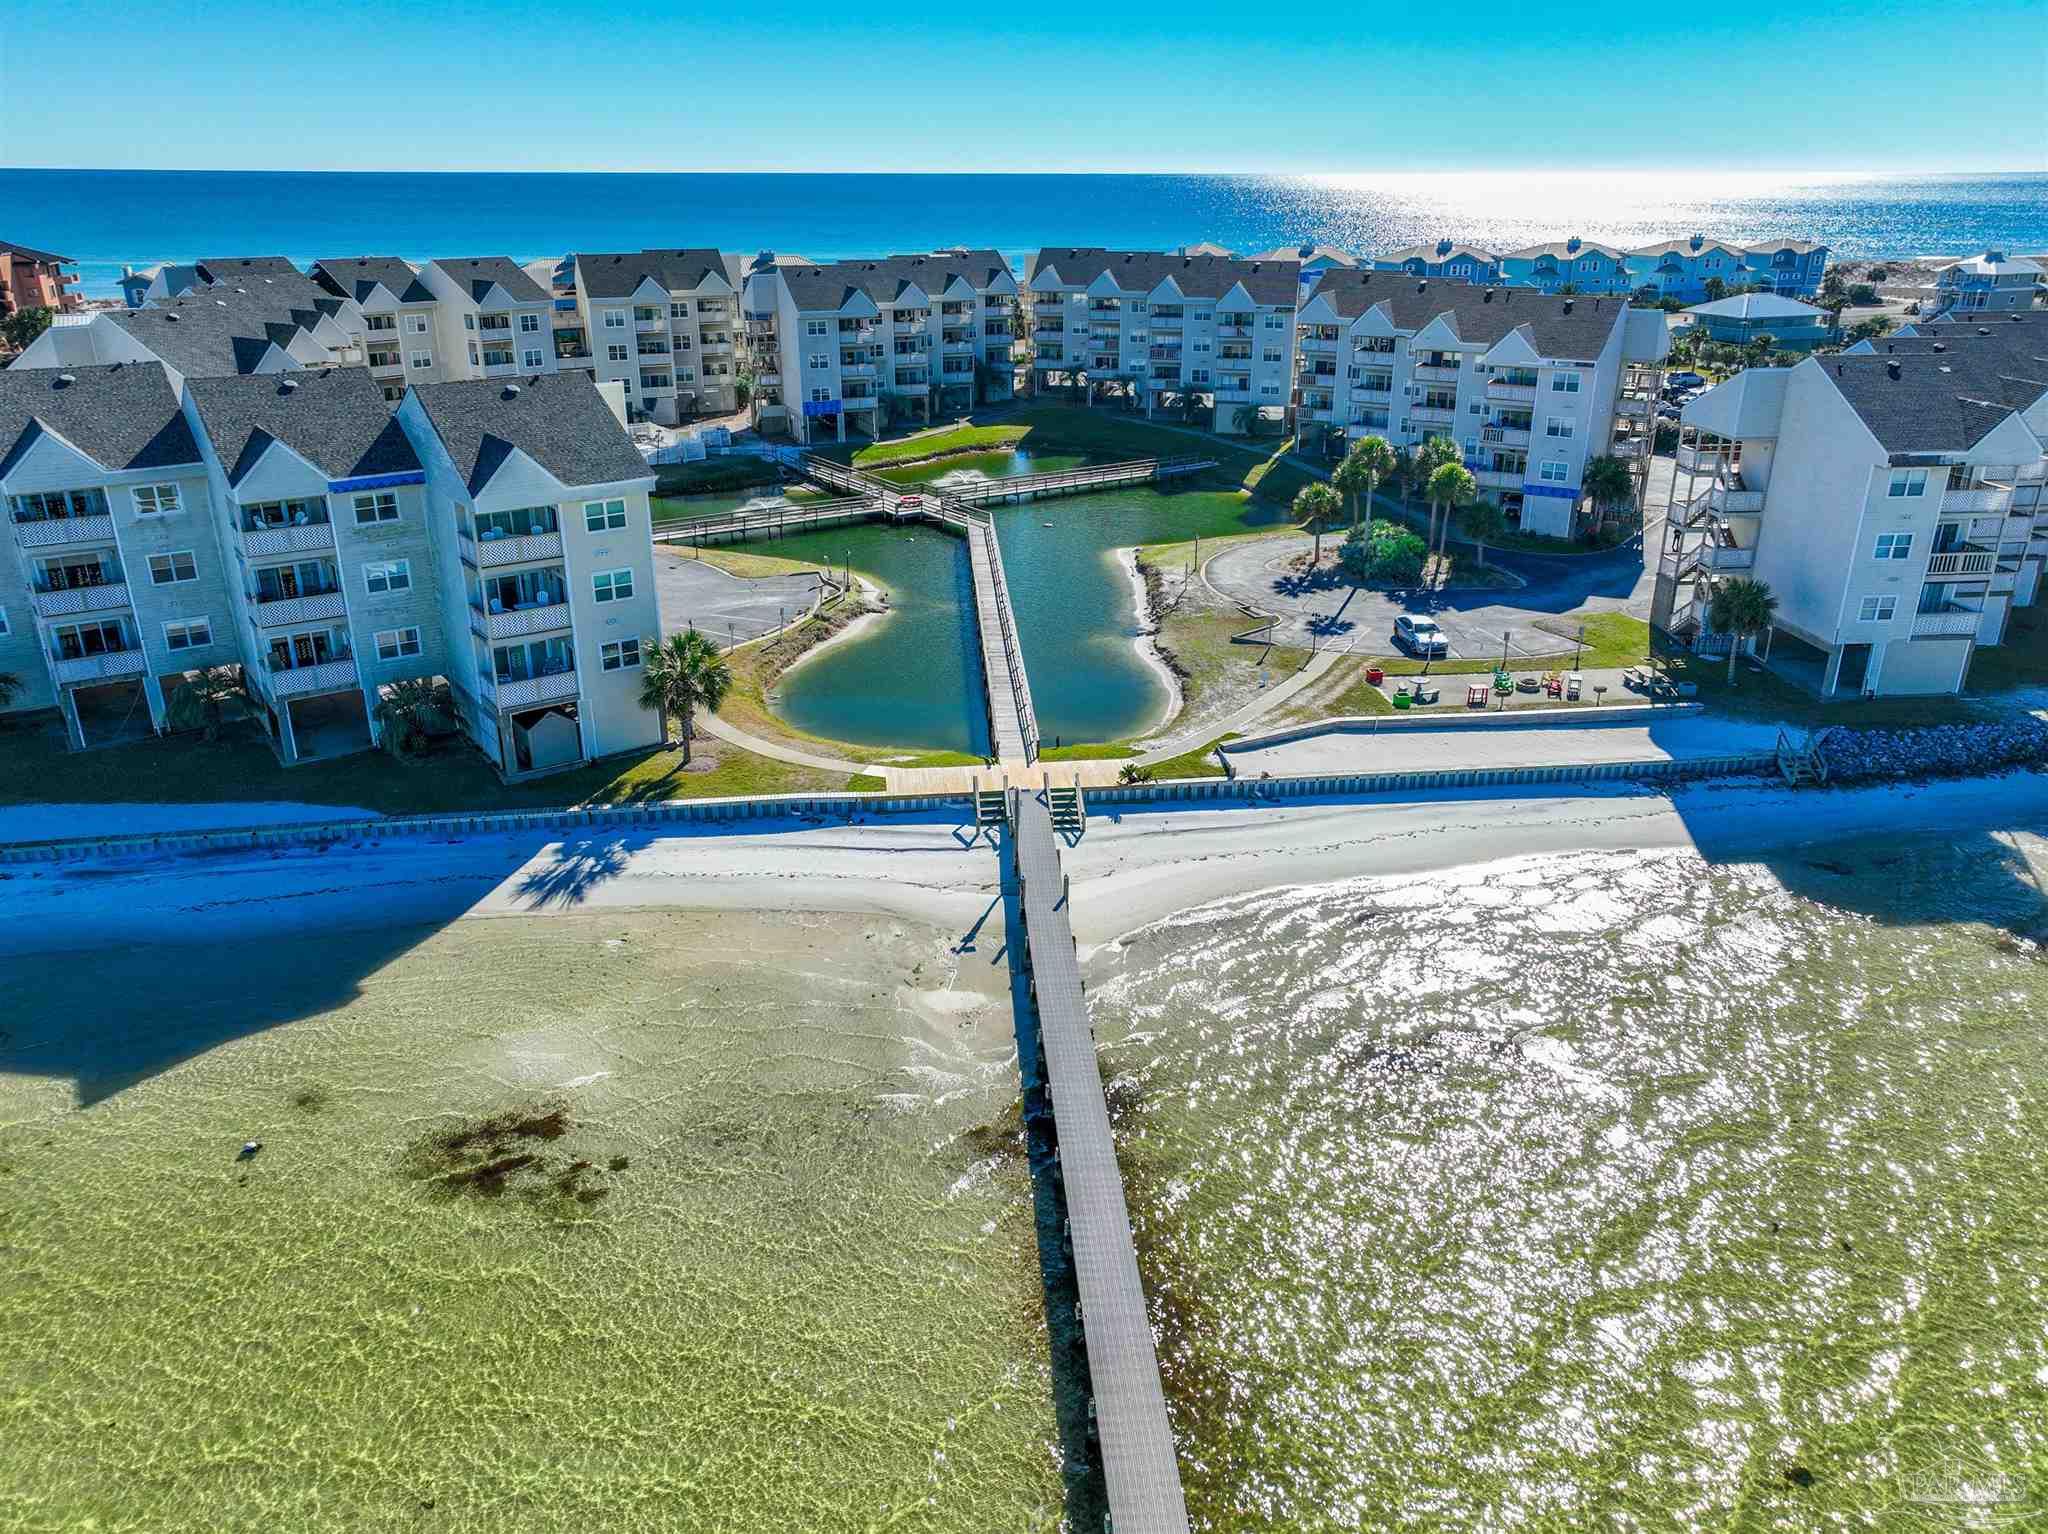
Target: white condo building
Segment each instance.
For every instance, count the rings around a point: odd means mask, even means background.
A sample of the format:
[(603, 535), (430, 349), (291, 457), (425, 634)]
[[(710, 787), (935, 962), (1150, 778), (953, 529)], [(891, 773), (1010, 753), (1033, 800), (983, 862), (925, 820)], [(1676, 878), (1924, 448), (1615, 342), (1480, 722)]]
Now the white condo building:
[(389, 402), (400, 400), (409, 384), (443, 379), (436, 297), (411, 265), (395, 257), (332, 258), (315, 262), (309, 275), (322, 287), (349, 304), (341, 323), (353, 329), (365, 364)]
[(673, 426), (691, 415), (734, 411), (742, 345), (738, 308), (740, 291), (721, 252), (706, 248), (613, 253), (576, 253), (567, 259), (575, 304), (574, 321), (596, 379), (621, 382), (631, 415)]
[(1729, 640), (1709, 633), (1707, 614), (1716, 582), (1741, 574), (1767, 582), (1779, 602), (1775, 631), (1753, 647), (1775, 669), (1826, 698), (1948, 693), (1964, 687), (1976, 648), (2002, 642), (2011, 608), (2037, 599), (2048, 549), (2048, 323), (2033, 320), (1983, 328), (1948, 327), (1778, 369), (1748, 369), (1685, 407), (1679, 455), (1681, 482), (1666, 533), (1652, 621), (1698, 648), (1725, 653)]
[(757, 418), (764, 427), (785, 426), (800, 443), (875, 434), (893, 415), (927, 421), (946, 411), (966, 412), (978, 402), (1011, 398), (1014, 388), (1012, 321), (1019, 291), (1014, 275), (998, 252), (962, 249), (824, 264), (757, 261), (747, 275), (743, 303), (756, 374)]
[(508, 257), (448, 258), (429, 262), (419, 270), (420, 282), (436, 299), (436, 351), (443, 380), (530, 376), (558, 371), (550, 295)]
[(1287, 409), (1293, 364), (1300, 261), (1247, 260), (1219, 254), (1168, 253), (1068, 247), (1039, 250), (1033, 260), (1026, 288), (1031, 317), (1032, 375), (1036, 388), (1081, 388), (1091, 400), (1121, 395), (1152, 415), (1163, 402), (1188, 409), (1190, 398), (1217, 430), (1236, 431), (1238, 413), (1247, 408), (1278, 417)]
[(394, 416), (379, 386), (362, 367), (182, 378), (150, 361), (0, 371), (0, 496), (9, 511), (0, 562), (0, 668), (22, 682), (9, 712), (55, 712), (74, 748), (104, 744), (167, 727), (169, 700), (189, 672), (230, 667), (285, 763), (361, 750), (376, 742), (381, 691), (399, 679), (445, 677), (466, 731), (509, 778), (659, 740), (659, 721), (636, 701), (642, 647), (658, 633), (646, 495), (653, 480), (599, 391), (585, 378), (428, 385)]
[(1311, 447), (1319, 436), (1326, 456), (1340, 456), (1351, 440), (1378, 434), (1398, 448), (1412, 448), (1430, 436), (1449, 436), (1484, 491), (1530, 532), (1565, 538), (1577, 532), (1585, 464), (1609, 452), (1643, 466), (1668, 334), (1661, 311), (1629, 309), (1625, 299), (1565, 297), (1512, 288), (1483, 288), (1381, 271), (1336, 269), (1323, 274), (1299, 309), (1297, 433)]

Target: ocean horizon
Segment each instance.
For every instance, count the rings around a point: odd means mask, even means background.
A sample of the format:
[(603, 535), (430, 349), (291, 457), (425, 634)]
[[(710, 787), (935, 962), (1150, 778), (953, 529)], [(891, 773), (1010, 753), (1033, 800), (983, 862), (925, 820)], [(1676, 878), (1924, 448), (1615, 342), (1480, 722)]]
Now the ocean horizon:
[(1207, 239), (1240, 251), (1322, 242), (1365, 254), (1449, 236), (1500, 250), (1573, 235), (1627, 246), (1699, 233), (1751, 243), (1790, 237), (1822, 240), (1842, 259), (1958, 255), (1994, 248), (2030, 253), (2048, 250), (2048, 172), (1885, 175), (1841, 172), (1401, 173), (1349, 176), (1153, 175), (1114, 173), (251, 172), (0, 169), (0, 203), (11, 210), (7, 237), (75, 260), (86, 296), (116, 297), (121, 268), (223, 255), (284, 255), (303, 265), (322, 258), (384, 253), (414, 260), (503, 253), (523, 262), (583, 250), (702, 246), (833, 259), (960, 245), (994, 248), (1016, 262), (1040, 247), (1065, 243), (1162, 250)]

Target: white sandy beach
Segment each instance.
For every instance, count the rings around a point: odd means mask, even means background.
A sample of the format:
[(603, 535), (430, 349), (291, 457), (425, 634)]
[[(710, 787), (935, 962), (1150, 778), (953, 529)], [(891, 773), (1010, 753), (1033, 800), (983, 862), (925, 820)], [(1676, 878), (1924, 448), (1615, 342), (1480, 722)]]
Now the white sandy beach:
[[(883, 913), (933, 923), (1000, 953), (999, 860), (952, 819), (867, 817), (858, 824), (801, 824), (659, 834), (598, 831), (586, 838), (482, 837), (437, 841), (408, 838), (349, 847), (23, 867), (0, 879), (0, 953), (49, 952), (127, 942), (233, 939), (272, 941), (310, 927), (433, 926), (464, 918), (532, 918), (563, 911), (650, 908)], [(1694, 785), (1666, 795), (1622, 786), (1557, 795), (1507, 796), (1476, 791), (1424, 800), (1389, 798), (1279, 807), (1137, 806), (1110, 816), (1097, 809), (1081, 842), (1065, 854), (1078, 939), (1092, 947), (1195, 904), (1266, 888), (1380, 874), (1406, 874), (1576, 849), (1693, 848), (1712, 860), (1745, 860), (1798, 844), (1900, 832), (1992, 833), (2048, 827), (2048, 775), (2017, 773), (1998, 778), (1821, 793), (1730, 783)]]

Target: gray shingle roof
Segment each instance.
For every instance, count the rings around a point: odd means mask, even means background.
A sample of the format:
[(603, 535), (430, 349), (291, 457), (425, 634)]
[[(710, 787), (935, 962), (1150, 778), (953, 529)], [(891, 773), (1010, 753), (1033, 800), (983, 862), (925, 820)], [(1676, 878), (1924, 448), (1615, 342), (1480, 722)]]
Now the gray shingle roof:
[(1049, 270), (1062, 285), (1085, 288), (1107, 271), (1121, 291), (1148, 293), (1170, 276), (1189, 298), (1220, 298), (1239, 282), (1258, 304), (1291, 306), (1295, 300), (1300, 263), (1294, 260), (1271, 261), (1140, 251), (1122, 251), (1085, 247), (1046, 248), (1035, 253), (1029, 270), (1032, 281)]
[(376, 384), (361, 367), (334, 367), (258, 376), (190, 379), (186, 386), (215, 452), (234, 484), (245, 476), (273, 441), (283, 444), (332, 479), (415, 471), (421, 466)]
[(1845, 354), (1814, 360), (1889, 455), (1965, 451), (2029, 400), (2014, 402), (2016, 381), (2007, 376), (2007, 357), (1997, 349), (1965, 347), (1939, 354)]
[(412, 391), (472, 494), (480, 493), (515, 449), (523, 452), (566, 486), (597, 485), (648, 478), (653, 474), (588, 376), (573, 372), (508, 381), (480, 380), (418, 385)]
[(118, 363), (109, 365), (0, 370), (0, 475), (4, 475), (38, 435), (37, 422), (110, 471), (198, 464), (200, 458), (165, 370), (155, 363)]
[(799, 311), (836, 311), (856, 292), (864, 293), (880, 306), (890, 306), (913, 283), (929, 297), (936, 298), (958, 277), (980, 292), (1011, 272), (1003, 256), (992, 250), (957, 250), (811, 265), (778, 266)]
[(414, 269), (396, 256), (325, 259), (315, 263), (312, 275), (334, 291), (359, 303), (367, 298), (380, 284), (399, 301), (407, 303), (432, 303), (433, 295), (420, 281)]
[(432, 263), (450, 278), (465, 287), (474, 302), (482, 302), (493, 284), (501, 287), (515, 302), (547, 302), (549, 295), (523, 269), (504, 256), (481, 258), (443, 258)]
[(195, 263), (202, 277), (209, 282), (229, 282), (259, 276), (304, 276), (288, 258), (281, 256), (254, 256), (256, 257), (202, 258)]
[(106, 314), (105, 322), (119, 325), (154, 355), (188, 378), (225, 376), (253, 372), (273, 345), (283, 346), (298, 327), (288, 310), (224, 289), (203, 288), (167, 304)]
[(1459, 281), (1419, 279), (1404, 273), (1334, 269), (1323, 274), (1305, 296), (1304, 303), (1325, 295), (1345, 320), (1355, 319), (1374, 308), (1383, 308), (1395, 330), (1417, 333), (1438, 316), (1445, 316), (1460, 340), (1491, 346), (1516, 329), (1526, 329), (1532, 346), (1544, 357), (1586, 359), (1598, 356), (1616, 325), (1623, 324), (1628, 302), (1620, 297), (1566, 297), (1513, 287), (1484, 287)]
[(578, 253), (571, 257), (576, 262), (580, 285), (588, 296), (599, 298), (621, 298), (629, 296), (646, 277), (653, 277), (657, 285), (670, 292), (693, 292), (708, 276), (728, 277), (725, 259), (716, 249), (702, 249), (650, 250), (628, 253)]

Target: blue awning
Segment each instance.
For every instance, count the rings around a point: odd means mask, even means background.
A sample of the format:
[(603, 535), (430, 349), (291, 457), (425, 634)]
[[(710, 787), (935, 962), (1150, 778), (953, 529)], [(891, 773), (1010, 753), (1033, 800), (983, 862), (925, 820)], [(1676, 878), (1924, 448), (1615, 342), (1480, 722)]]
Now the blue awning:
[(390, 488), (408, 485), (424, 485), (425, 477), (422, 471), (401, 472), (358, 477), (328, 482), (329, 492), (339, 493)]

